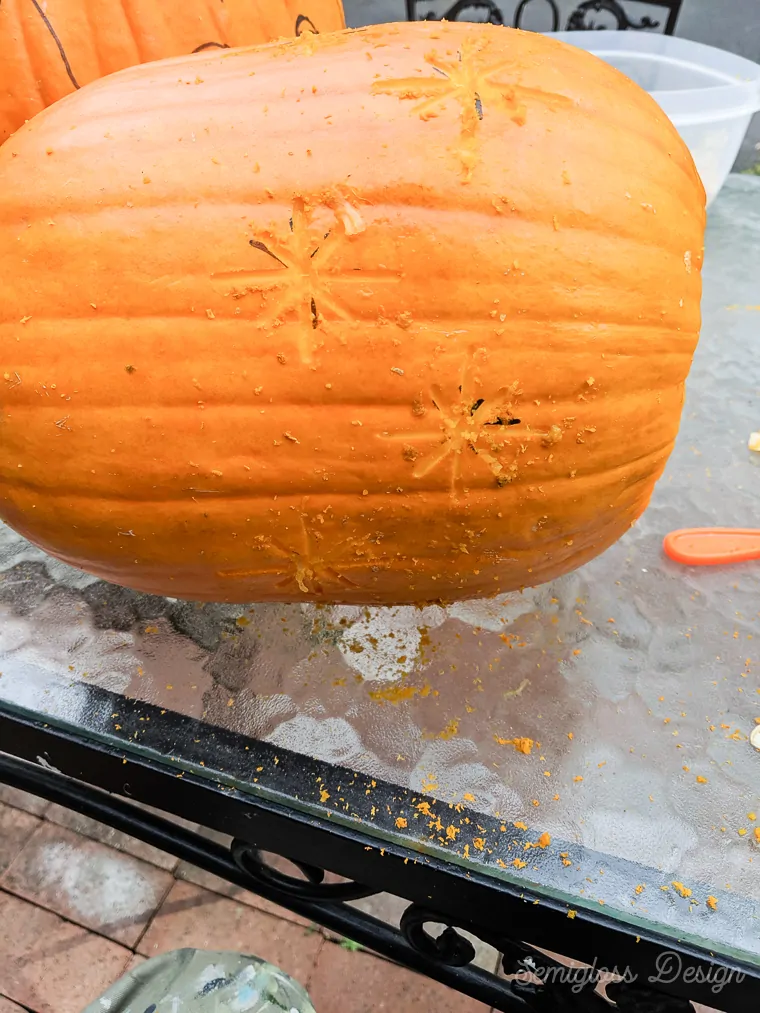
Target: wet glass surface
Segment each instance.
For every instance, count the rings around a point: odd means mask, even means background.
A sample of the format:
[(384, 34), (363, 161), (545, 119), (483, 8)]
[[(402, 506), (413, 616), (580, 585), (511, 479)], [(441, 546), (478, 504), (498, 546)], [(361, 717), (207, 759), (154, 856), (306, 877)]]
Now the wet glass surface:
[[(593, 563), (552, 584), (493, 600), (423, 608), (198, 605), (141, 595), (98, 581), (58, 563), (0, 525), (0, 703), (139, 751), (139, 738), (125, 743), (117, 719), (92, 702), (103, 688), (298, 754), (360, 773), (413, 793), (380, 829), (364, 801), (366, 789), (322, 780), (310, 805), (383, 836), (564, 899), (573, 907), (601, 905), (611, 916), (760, 964), (760, 755), (748, 739), (760, 716), (760, 562), (696, 570), (669, 563), (661, 553), (662, 536), (679, 526), (756, 526), (760, 456), (746, 450), (749, 433), (760, 428), (760, 180), (734, 176), (711, 209), (706, 251), (703, 334), (692, 373), (679, 443), (646, 514), (625, 538)], [(188, 757), (187, 766), (213, 779), (222, 765), (211, 736), (192, 749), (203, 752), (203, 768)], [(253, 767), (233, 780), (244, 791), (262, 790)], [(175, 740), (165, 750), (182, 763)]]

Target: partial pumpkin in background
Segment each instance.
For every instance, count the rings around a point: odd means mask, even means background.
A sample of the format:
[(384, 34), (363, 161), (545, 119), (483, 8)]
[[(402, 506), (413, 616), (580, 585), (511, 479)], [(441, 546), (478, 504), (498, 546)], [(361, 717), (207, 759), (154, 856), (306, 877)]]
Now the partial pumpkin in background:
[(137, 67), (96, 83), (36, 117), (0, 149), (0, 516), (32, 541), (69, 563), (133, 588), (180, 597), (231, 601), (288, 600), (389, 604), (482, 596), (546, 581), (591, 559), (622, 535), (645, 507), (677, 436), (686, 377), (698, 336), (704, 193), (688, 151), (657, 103), (622, 74), (588, 53), (541, 36), (495, 27), (431, 23), (383, 26)]
[(33, 116), (58, 99), (103, 76), (138, 64), (215, 48), (225, 48), (258, 44), (308, 31), (327, 32), (345, 27), (341, 0), (211, 0), (0, 0), (0, 143)]

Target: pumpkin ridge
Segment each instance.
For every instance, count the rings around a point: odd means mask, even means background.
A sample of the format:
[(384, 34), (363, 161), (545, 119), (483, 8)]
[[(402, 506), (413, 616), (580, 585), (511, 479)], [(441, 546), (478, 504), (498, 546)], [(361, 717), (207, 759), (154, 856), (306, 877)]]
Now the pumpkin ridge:
[[(58, 499), (81, 500), (89, 502), (99, 501), (111, 503), (132, 504), (148, 502), (158, 506), (170, 503), (182, 503), (187, 504), (192, 495), (213, 496), (214, 500), (208, 503), (228, 501), (272, 499), (271, 489), (241, 489), (227, 488), (216, 490), (204, 489), (200, 487), (187, 487), (173, 496), (156, 496), (152, 487), (145, 487), (145, 497), (125, 496), (123, 490), (110, 494), (105, 490), (82, 491), (80, 486), (66, 487), (59, 482), (53, 487), (33, 484), (25, 479), (14, 476), (12, 482), (0, 475), (0, 487), (22, 488), (30, 492), (43, 493), (51, 500)], [(618, 473), (633, 470), (635, 465), (666, 455), (672, 448), (675, 438), (670, 436), (663, 444), (613, 467), (608, 467), (602, 470), (595, 466), (585, 470), (582, 465), (577, 465), (573, 479), (569, 475), (561, 475), (550, 478), (531, 478), (530, 484), (543, 487), (576, 481), (581, 478), (594, 477), (612, 481)], [(443, 488), (437, 483), (429, 485), (415, 485), (411, 488), (404, 488), (406, 493), (431, 495), (449, 499), (451, 491)], [(365, 502), (371, 502), (375, 496), (385, 501), (386, 490), (370, 490)], [(328, 499), (336, 494), (336, 487), (332, 485), (324, 492), (318, 491), (314, 497)], [(492, 487), (490, 483), (471, 486), (471, 492), (482, 492)], [(528, 483), (516, 479), (514, 483), (515, 488), (522, 487)], [(289, 495), (300, 500), (304, 494), (296, 492)], [(286, 504), (286, 495), (279, 498)]]
[[(420, 228), (424, 225), (425, 213), (448, 213), (453, 221), (461, 219), (482, 219), (482, 225), (463, 221), (463, 230), (475, 232), (491, 228), (497, 223), (501, 223), (505, 244), (511, 237), (509, 222), (544, 230), (550, 235), (565, 230), (594, 237), (606, 238), (607, 234), (602, 226), (575, 220), (556, 221), (556, 216), (543, 217), (529, 213), (534, 209), (499, 211), (483, 196), (481, 206), (459, 207), (452, 212), (442, 197), (439, 202), (427, 201), (423, 204), (414, 204), (407, 201), (377, 204), (362, 193), (362, 207), (373, 214), (367, 228), (382, 227), (384, 218), (399, 214), (398, 226), (402, 228), (406, 216)], [(56, 223), (60, 230), (82, 219), (96, 220), (122, 210), (124, 204), (103, 202), (96, 207), (83, 197), (81, 206), (69, 199), (65, 208), (56, 213)], [(245, 214), (264, 206), (263, 201), (254, 202), (222, 197), (204, 196), (203, 203), (205, 209), (227, 208), (239, 210), (243, 215), (236, 215), (230, 210), (230, 222), (239, 227)], [(142, 203), (138, 200), (130, 209), (132, 217), (136, 219), (142, 214), (153, 221), (157, 212), (187, 207), (187, 200), (165, 200), (146, 197), (146, 203)], [(662, 250), (662, 245), (653, 240), (647, 241), (647, 234), (633, 234), (622, 231), (614, 238), (631, 243), (632, 251)], [(0, 196), (0, 227), (16, 228), (19, 214), (18, 206), (7, 218), (2, 215), (3, 202)], [(23, 209), (28, 216), (37, 213), (41, 217), (50, 213), (45, 204), (29, 201)], [(673, 249), (664, 251), (680, 260), (684, 252)], [(287, 206), (282, 203), (283, 215), (287, 217)], [(269, 202), (266, 206), (274, 210), (276, 206)], [(505, 251), (505, 260), (510, 261), (509, 253)], [(269, 224), (282, 224), (273, 220)]]
[(97, 77), (100, 78), (109, 72), (104, 67), (100, 48), (97, 42), (97, 35), (91, 7), (92, 0), (82, 0), (83, 8), (88, 27), (91, 40), (91, 44), (90, 48), (95, 57), (97, 68)]
[(219, 16), (219, 11), (216, 4), (212, 1), (206, 0), (205, 8), (214, 24), (216, 32), (216, 37), (221, 44), (226, 44), (226, 34), (224, 25)]
[(22, 40), (22, 49), (25, 56), (31, 72), (31, 76), (35, 86), (39, 100), (39, 108), (43, 108), (47, 103), (41, 85), (42, 76), (38, 71), (34, 57), (37, 48), (29, 44), (30, 39), (26, 24), (26, 20), (20, 8), (20, 4), (21, 0), (15, 0), (15, 10), (17, 18), (17, 23), (20, 29)]
[[(590, 328), (617, 328), (634, 331), (650, 331), (666, 335), (670, 338), (680, 335), (687, 347), (689, 335), (681, 325), (668, 326), (659, 321), (632, 322), (609, 319), (598, 321), (585, 320), (579, 315), (565, 317), (528, 315), (523, 312), (512, 312), (507, 321), (496, 323), (486, 315), (478, 318), (446, 317), (415, 318), (413, 322), (423, 332), (436, 332), (439, 324), (446, 324), (449, 333), (460, 329), (451, 325), (461, 325), (486, 330), (480, 337), (491, 337), (496, 328), (509, 326), (511, 334), (524, 323), (538, 327), (548, 323), (559, 329), (566, 328), (582, 332)], [(179, 320), (196, 321), (200, 327), (206, 328), (202, 307), (197, 308), (196, 312), (182, 311), (171, 312), (165, 311), (160, 315), (139, 312), (137, 308), (127, 308), (123, 313), (109, 313), (98, 308), (97, 315), (62, 314), (58, 316), (42, 316), (36, 313), (33, 318), (38, 323), (61, 325), (87, 323), (95, 326), (101, 321), (128, 323), (133, 320), (163, 322)], [(240, 326), (241, 319), (251, 326), (258, 327), (257, 318), (233, 314), (225, 317), (217, 307), (213, 326), (219, 328), (228, 325)], [(603, 346), (598, 334), (579, 334), (579, 338), (599, 340), (600, 350), (614, 355), (615, 349)], [(16, 332), (17, 321), (0, 321), (0, 333), (5, 326)], [(368, 311), (368, 318), (358, 318), (377, 322), (377, 311)], [(638, 358), (642, 354), (638, 351), (626, 355), (628, 360)], [(286, 322), (277, 328), (279, 334), (287, 326)], [(687, 353), (675, 351), (667, 354), (680, 356)], [(263, 346), (260, 351), (265, 354), (270, 346)], [(332, 319), (331, 324), (341, 323)]]
[[(129, 27), (129, 31), (137, 51), (140, 66), (152, 60), (152, 55), (145, 50), (143, 36), (140, 24), (133, 9), (133, 0), (120, 0), (125, 19)], [(107, 78), (101, 78), (100, 81), (107, 80)]]
[[(378, 401), (374, 397), (334, 397), (331, 393), (328, 399), (318, 401), (310, 397), (299, 400), (291, 396), (286, 400), (271, 403), (271, 408), (306, 409), (316, 412), (323, 412), (329, 417), (338, 408), (350, 409), (358, 411), (372, 409), (408, 409), (410, 405), (409, 391), (391, 397), (385, 390), (377, 389)], [(150, 407), (154, 410), (153, 418), (160, 418), (161, 412), (187, 411), (188, 402), (196, 403), (189, 388), (178, 394), (176, 401), (156, 407), (154, 401), (122, 400), (120, 404), (121, 409), (144, 410)], [(560, 394), (538, 391), (558, 418), (562, 418), (561, 412), (568, 407), (579, 410), (578, 391), (574, 388)], [(222, 411), (229, 409), (247, 412), (259, 409), (262, 402), (254, 398), (246, 402), (235, 396), (226, 401), (213, 396), (206, 401), (209, 409)], [(88, 395), (88, 404), (82, 408), (66, 406), (69, 413), (75, 412), (77, 419), (109, 413), (109, 405), (107, 401), (98, 402), (92, 395)], [(26, 414), (36, 417), (50, 409), (35, 401), (28, 400), (24, 403), (13, 402), (14, 416)], [(651, 390), (652, 384), (647, 381), (643, 387), (628, 387), (618, 396), (618, 403), (624, 405), (627, 400), (638, 401), (643, 390)], [(256, 382), (255, 378), (248, 378), (245, 383), (253, 389)], [(659, 360), (657, 353), (653, 352), (649, 358)], [(193, 372), (189, 367), (187, 373), (188, 382)], [(62, 408), (50, 414), (61, 414)], [(176, 377), (176, 370), (172, 370), (170, 375)], [(157, 382), (161, 382), (166, 378), (162, 375)], [(320, 397), (325, 395), (319, 390)], [(7, 406), (12, 407), (9, 400)]]

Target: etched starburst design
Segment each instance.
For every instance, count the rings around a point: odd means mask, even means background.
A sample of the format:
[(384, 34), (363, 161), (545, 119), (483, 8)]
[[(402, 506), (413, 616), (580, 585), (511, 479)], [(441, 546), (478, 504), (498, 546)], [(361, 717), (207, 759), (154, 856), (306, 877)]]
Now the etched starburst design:
[[(296, 594), (318, 594), (360, 587), (346, 574), (356, 569), (364, 570), (378, 561), (370, 548), (368, 535), (358, 538), (347, 537), (335, 540), (322, 530), (325, 520), (321, 513), (310, 518), (304, 510), (299, 513), (300, 530), (291, 544), (276, 537), (260, 536), (257, 540), (257, 548), (268, 555), (285, 561), (288, 572), (274, 583), (274, 587), (281, 592), (292, 591)], [(220, 571), (218, 577), (238, 580), (247, 578), (281, 574), (283, 566), (276, 566)]]
[[(430, 429), (378, 434), (380, 439), (402, 444), (402, 457), (413, 464), (412, 478), (421, 479), (442, 468), (448, 469), (451, 495), (455, 498), (463, 487), (463, 464), (469, 457), (492, 475), (499, 486), (509, 485), (518, 475), (517, 457), (528, 449), (528, 445), (537, 441), (546, 448), (561, 439), (561, 429), (553, 425), (548, 432), (533, 431), (516, 413), (521, 392), (517, 381), (496, 390), (493, 395), (482, 397), (480, 380), (475, 375), (474, 357), (468, 357), (462, 364), (459, 382), (453, 395), (447, 395), (440, 385), (432, 385), (430, 392), (430, 408), (426, 409), (425, 416), (434, 426)], [(417, 405), (417, 414), (421, 414), (424, 407), (421, 403)]]
[(423, 119), (435, 117), (448, 100), (455, 100), (460, 106), (460, 142), (458, 152), (462, 165), (463, 180), (469, 181), (479, 158), (477, 142), (480, 124), (489, 109), (497, 107), (505, 111), (515, 124), (522, 125), (526, 122), (528, 100), (540, 100), (542, 104), (556, 109), (567, 108), (572, 104), (570, 99), (559, 94), (510, 82), (495, 80), (503, 72), (516, 70), (511, 60), (488, 61), (488, 41), (465, 39), (455, 59), (445, 59), (434, 51), (425, 55), (425, 59), (437, 76), (425, 77), (410, 77), (376, 81), (372, 87), (373, 93), (394, 95), (403, 100), (421, 100), (411, 109)]
[(264, 326), (295, 325), (299, 355), (302, 363), (309, 364), (326, 323), (352, 317), (335, 288), (373, 282), (398, 282), (399, 277), (389, 270), (373, 273), (356, 268), (347, 272), (335, 267), (336, 256), (344, 251), (351, 237), (364, 231), (366, 226), (358, 210), (344, 200), (335, 202), (329, 209), (335, 221), (327, 231), (317, 228), (313, 220), (316, 210), (325, 210), (325, 205), (312, 206), (299, 196), (293, 202), (286, 232), (267, 231), (249, 240), (249, 245), (257, 254), (260, 267), (215, 273), (213, 279), (234, 285), (227, 293), (238, 299), (258, 291), (264, 297), (263, 311), (257, 322)]

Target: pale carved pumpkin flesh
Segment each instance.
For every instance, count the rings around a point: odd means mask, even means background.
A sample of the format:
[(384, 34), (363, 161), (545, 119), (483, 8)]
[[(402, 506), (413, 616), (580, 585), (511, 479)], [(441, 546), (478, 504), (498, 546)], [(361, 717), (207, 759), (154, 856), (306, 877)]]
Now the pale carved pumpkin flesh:
[(687, 374), (698, 335), (704, 194), (688, 151), (656, 104), (625, 76), (586, 53), (534, 34), (485, 26), (425, 23), (319, 35), (255, 49), (222, 51), (135, 68), (94, 84), (39, 115), (0, 150), (0, 516), (50, 553), (106, 579), (145, 591), (197, 599), (402, 603), (484, 596), (546, 581), (587, 561), (619, 538), (645, 507), (676, 437)]

